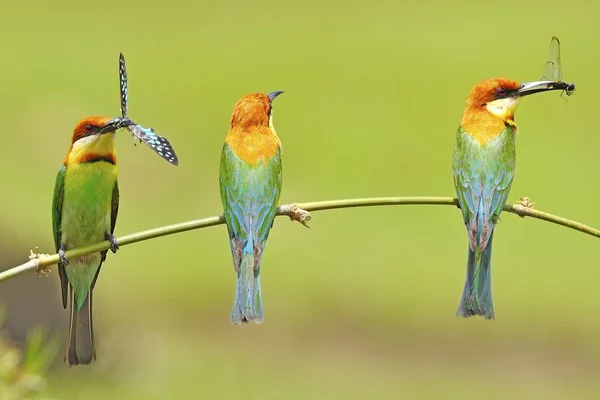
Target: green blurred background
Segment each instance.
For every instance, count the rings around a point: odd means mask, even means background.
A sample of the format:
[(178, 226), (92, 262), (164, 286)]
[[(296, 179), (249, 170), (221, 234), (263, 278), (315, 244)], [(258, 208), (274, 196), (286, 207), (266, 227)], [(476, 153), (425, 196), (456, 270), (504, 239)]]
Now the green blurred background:
[[(118, 115), (118, 53), (127, 55), (131, 117), (167, 136), (179, 155), (180, 165), (174, 168), (124, 132), (117, 137), (121, 200), (116, 235), (221, 213), (218, 178), (219, 156), (233, 105), (245, 93), (286, 90), (274, 103), (274, 123), (284, 147), (284, 182), (281, 203), (373, 196), (454, 196), (451, 167), (453, 141), (470, 87), (482, 79), (502, 75), (522, 82), (540, 77), (552, 34), (561, 38), (564, 79), (577, 83), (577, 94), (564, 101), (557, 92), (525, 98), (519, 108), (518, 169), (509, 201), (528, 195), (543, 210), (600, 227), (598, 165), (599, 5), (586, 1), (421, 2), (363, 1), (144, 2), (59, 0), (52, 2), (3, 2), (0, 25), (3, 48), (0, 72), (2, 136), (0, 219), (0, 270), (25, 262), (32, 247), (52, 253), (51, 204), (55, 173), (67, 151), (73, 126), (85, 115)], [(600, 241), (549, 223), (504, 214), (494, 239), (493, 284), (496, 322), (454, 317), (464, 282), (467, 242), (459, 210), (450, 207), (412, 206), (314, 212), (310, 230), (281, 217), (276, 221), (263, 262), (262, 278), (266, 322), (258, 326), (233, 326), (228, 322), (236, 283), (224, 225), (126, 246), (104, 265), (94, 295), (98, 360), (89, 367), (68, 368), (59, 356), (48, 377), (48, 395), (57, 399), (305, 399), (396, 398), (525, 399), (599, 398), (600, 361)], [(54, 270), (49, 278), (24, 275), (0, 285), (0, 301), (6, 305), (6, 331), (19, 343), (36, 323), (49, 327), (65, 340), (69, 318), (61, 304), (58, 278)]]

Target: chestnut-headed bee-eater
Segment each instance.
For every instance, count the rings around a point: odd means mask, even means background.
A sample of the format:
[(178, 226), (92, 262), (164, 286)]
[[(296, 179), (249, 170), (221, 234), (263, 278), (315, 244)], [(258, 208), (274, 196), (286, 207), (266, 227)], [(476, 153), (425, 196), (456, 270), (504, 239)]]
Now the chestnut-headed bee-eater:
[(226, 138), (222, 151), (219, 180), (221, 197), (229, 236), (234, 268), (237, 275), (237, 282), (234, 305), (231, 315), (231, 322), (236, 324), (245, 323), (261, 323), (263, 319), (263, 310), (260, 283), (260, 266), (262, 256), (270, 230), (273, 224), (282, 184), (281, 143), (274, 129), (272, 119), (272, 101), (283, 91), (276, 91), (267, 95), (258, 93), (244, 96), (235, 106), (230, 121), (230, 130)]
[(466, 280), (457, 315), (463, 317), (479, 315), (489, 319), (494, 319), (491, 286), (491, 264), (492, 240), (495, 226), (506, 202), (514, 176), (516, 159), (515, 140), (517, 133), (514, 115), (520, 98), (527, 95), (552, 90), (562, 90), (564, 85), (560, 82), (553, 83), (547, 81), (531, 82), (520, 85), (515, 81), (504, 78), (483, 80), (471, 89), (454, 145), (453, 170), (454, 184), (469, 240)]
[(65, 351), (65, 360), (71, 365), (88, 364), (96, 358), (92, 318), (92, 293), (102, 264), (105, 260), (107, 251), (95, 253), (68, 260), (65, 255), (66, 250), (94, 244), (109, 239), (113, 253), (119, 248), (113, 235), (119, 204), (119, 194), (117, 180), (116, 154), (114, 144), (115, 131), (121, 127), (121, 120), (102, 117), (88, 117), (79, 122), (73, 133), (70, 149), (57, 174), (52, 207), (52, 218), (55, 247), (60, 257), (59, 270), (62, 292), (62, 301), (65, 308), (69, 300), (71, 314), (68, 339)]

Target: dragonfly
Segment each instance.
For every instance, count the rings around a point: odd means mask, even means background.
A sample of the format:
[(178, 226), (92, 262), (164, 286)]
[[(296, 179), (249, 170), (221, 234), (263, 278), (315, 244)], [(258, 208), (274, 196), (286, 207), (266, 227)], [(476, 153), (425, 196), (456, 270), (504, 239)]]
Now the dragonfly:
[(128, 106), (128, 98), (127, 73), (124, 55), (120, 52), (119, 61), (120, 95), (121, 111), (122, 116), (118, 120), (118, 127), (125, 128), (130, 131), (133, 136), (138, 139), (140, 143), (144, 143), (154, 150), (157, 154), (170, 163), (174, 165), (178, 165), (178, 158), (169, 141), (164, 137), (157, 134), (153, 128), (146, 128), (141, 125), (136, 123), (127, 116)]
[(560, 50), (560, 40), (555, 36), (553, 36), (550, 43), (549, 58), (544, 67), (543, 76), (539, 79), (542, 81), (551, 81), (548, 85), (563, 90), (569, 97), (575, 90), (575, 85), (572, 83), (567, 83), (562, 81), (562, 72)]

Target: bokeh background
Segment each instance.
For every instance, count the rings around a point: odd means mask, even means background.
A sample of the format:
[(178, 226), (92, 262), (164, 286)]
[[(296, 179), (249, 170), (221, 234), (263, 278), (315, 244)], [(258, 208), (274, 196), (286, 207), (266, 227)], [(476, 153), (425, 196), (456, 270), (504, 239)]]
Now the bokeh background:
[[(470, 87), (486, 77), (505, 76), (522, 82), (540, 78), (552, 34), (561, 38), (564, 79), (577, 83), (577, 93), (564, 102), (557, 92), (527, 97), (520, 104), (517, 172), (509, 201), (528, 195), (540, 209), (600, 227), (598, 147), (599, 40), (598, 5), (588, 1), (418, 2), (374, 1), (256, 1), (86, 2), (59, 0), (52, 2), (4, 2), (0, 16), (0, 35), (3, 45), (0, 70), (2, 137), (0, 216), (0, 270), (25, 262), (32, 247), (52, 254), (51, 203), (56, 171), (68, 149), (71, 132), (78, 120), (88, 115), (118, 116), (118, 53), (127, 55), (131, 117), (167, 136), (180, 156), (180, 166), (173, 167), (142, 145), (134, 146), (128, 132), (117, 134), (121, 200), (116, 235), (221, 213), (217, 168), (233, 105), (245, 93), (286, 90), (274, 103), (274, 123), (284, 146), (284, 184), (281, 203), (373, 196), (454, 196), (451, 171), (453, 141)], [(88, 368), (70, 368), (62, 363), (62, 351), (48, 374), (46, 395), (56, 399), (265, 399), (438, 398), (535, 399), (598, 398), (600, 394), (600, 243), (594, 238), (546, 222), (504, 214), (494, 239), (493, 286), (496, 321), (454, 317), (464, 282), (467, 242), (459, 211), (449, 206), (405, 206), (314, 212), (310, 230), (285, 218), (277, 218), (261, 269), (266, 322), (258, 326), (233, 326), (228, 321), (236, 284), (224, 225), (125, 246), (104, 265), (94, 295), (98, 360)], [(0, 301), (6, 307), (5, 333), (19, 344), (36, 324), (47, 327), (65, 343), (69, 315), (62, 307), (56, 270), (47, 279), (25, 274), (0, 285)]]

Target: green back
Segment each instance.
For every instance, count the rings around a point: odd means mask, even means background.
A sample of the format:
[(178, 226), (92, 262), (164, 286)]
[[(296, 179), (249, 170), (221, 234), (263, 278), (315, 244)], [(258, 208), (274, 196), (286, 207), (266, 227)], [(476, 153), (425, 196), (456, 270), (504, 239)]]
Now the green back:
[(512, 127), (507, 125), (501, 133), (483, 145), (478, 142), (461, 127), (458, 129), (454, 147), (453, 172), (455, 188), (464, 219), (468, 229), (472, 245), (478, 244), (485, 247), (509, 194), (514, 175), (516, 162), (515, 133)]
[(281, 190), (282, 181), (281, 151), (279, 147), (274, 156), (260, 161), (255, 165), (249, 165), (241, 159), (234, 153), (229, 145), (225, 143), (222, 152), (220, 171), (220, 192), (233, 252), (235, 257), (236, 250), (242, 252), (240, 246), (253, 246), (266, 240), (274, 220)]

